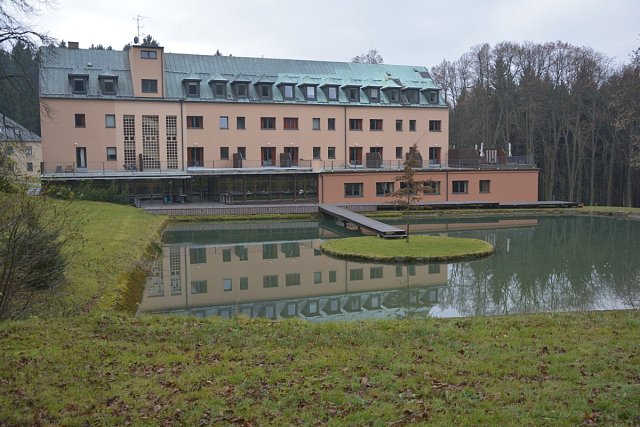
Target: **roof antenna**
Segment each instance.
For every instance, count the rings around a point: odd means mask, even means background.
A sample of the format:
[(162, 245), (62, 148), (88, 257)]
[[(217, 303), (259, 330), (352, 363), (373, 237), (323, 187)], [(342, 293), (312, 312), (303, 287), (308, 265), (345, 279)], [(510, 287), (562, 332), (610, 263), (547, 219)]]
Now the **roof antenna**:
[(138, 14), (137, 16), (131, 19), (136, 20), (137, 32), (137, 36), (134, 37), (134, 42), (135, 44), (139, 44), (141, 35), (140, 31), (143, 27), (141, 24), (141, 20), (145, 18), (145, 17)]

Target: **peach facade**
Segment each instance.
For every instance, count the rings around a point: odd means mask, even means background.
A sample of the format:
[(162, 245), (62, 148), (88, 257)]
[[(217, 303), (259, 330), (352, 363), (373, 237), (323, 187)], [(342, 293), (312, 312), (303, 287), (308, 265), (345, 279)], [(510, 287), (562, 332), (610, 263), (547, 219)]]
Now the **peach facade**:
[[(358, 64), (169, 54), (161, 48), (134, 46), (127, 52), (46, 48), (41, 69), (41, 102), (47, 107), (42, 117), (44, 181), (72, 183), (88, 179), (126, 183), (135, 196), (146, 196), (145, 191), (161, 193), (165, 200), (174, 200), (177, 194), (189, 199), (244, 203), (287, 200), (288, 195), (305, 195), (305, 200), (327, 203), (387, 203), (389, 199), (380, 195), (377, 183), (394, 182), (411, 147), (416, 146), (424, 161), (419, 177), (441, 183), (438, 194), (426, 196), (424, 201), (537, 201), (537, 169), (528, 161), (504, 156), (479, 164), (476, 157), (474, 167), (450, 167), (448, 160), (449, 111), (426, 68), (377, 64)], [(178, 177), (182, 183), (178, 188), (170, 182)], [(363, 184), (359, 190), (346, 184)], [(148, 180), (143, 186), (135, 184), (141, 180)]]

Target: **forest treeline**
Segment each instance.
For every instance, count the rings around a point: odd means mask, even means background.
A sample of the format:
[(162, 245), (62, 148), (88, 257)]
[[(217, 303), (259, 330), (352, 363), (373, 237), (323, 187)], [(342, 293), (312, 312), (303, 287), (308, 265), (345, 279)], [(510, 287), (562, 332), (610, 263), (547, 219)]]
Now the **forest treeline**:
[[(454, 62), (446, 60), (431, 69), (431, 74), (451, 107), (450, 122), (450, 147), (470, 148), (483, 143), (485, 148), (507, 148), (511, 142), (513, 156), (531, 155), (540, 169), (539, 195), (541, 200), (570, 200), (592, 205), (611, 205), (640, 206), (640, 49), (631, 53), (629, 62), (621, 66), (613, 65), (611, 59), (589, 48), (573, 46), (562, 42), (540, 44), (503, 42), (493, 47), (487, 44), (477, 45)], [(9, 51), (0, 51), (0, 111), (36, 133), (40, 133), (40, 119), (38, 98), (38, 51), (33, 47), (18, 43)]]
[(487, 44), (477, 45), (454, 62), (446, 60), (431, 69), (431, 73), (450, 106), (450, 147), (470, 148), (483, 143), (485, 148), (507, 148), (511, 142), (513, 156), (532, 156), (540, 170), (539, 195), (541, 200), (570, 200), (592, 205), (613, 205), (640, 206), (640, 48), (631, 54), (629, 64), (614, 67), (611, 59), (591, 49), (560, 42), (540, 44), (503, 42), (493, 47)]

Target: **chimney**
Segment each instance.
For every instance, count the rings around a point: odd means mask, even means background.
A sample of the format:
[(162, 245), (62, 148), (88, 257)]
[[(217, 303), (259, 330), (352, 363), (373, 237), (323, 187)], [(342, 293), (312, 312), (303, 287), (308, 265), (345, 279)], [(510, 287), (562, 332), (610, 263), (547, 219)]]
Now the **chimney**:
[(79, 42), (69, 41), (68, 44), (68, 48), (71, 49), (79, 49)]

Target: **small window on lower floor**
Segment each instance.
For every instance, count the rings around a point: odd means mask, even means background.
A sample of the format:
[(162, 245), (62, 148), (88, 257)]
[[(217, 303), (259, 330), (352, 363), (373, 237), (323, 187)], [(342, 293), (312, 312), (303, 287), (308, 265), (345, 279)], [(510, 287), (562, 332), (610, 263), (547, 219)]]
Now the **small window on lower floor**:
[(289, 273), (285, 275), (286, 286), (299, 286), (301, 282), (300, 279), (300, 273)]
[(191, 294), (207, 293), (207, 281), (205, 280), (202, 280), (198, 281), (191, 281)]
[(336, 148), (334, 147), (328, 147), (328, 150), (327, 155), (328, 159), (335, 159), (336, 157)]
[(220, 158), (223, 160), (228, 160), (229, 158), (229, 147), (220, 147)]
[(328, 118), (327, 125), (327, 130), (336, 130), (336, 123), (335, 118)]
[(440, 193), (440, 181), (426, 181), (423, 186), (425, 195), (439, 195)]
[(248, 277), (240, 277), (240, 290), (248, 290), (249, 286), (249, 284)]
[(315, 130), (320, 130), (320, 118), (313, 118), (312, 121), (312, 129)]
[(117, 151), (116, 147), (107, 147), (106, 150), (106, 155), (107, 161), (116, 161), (117, 159)]
[(396, 159), (403, 159), (403, 147), (396, 147)]
[(27, 171), (29, 172), (33, 172), (33, 163), (31, 162), (27, 162)]
[(337, 271), (335, 270), (331, 270), (333, 271), (329, 271), (329, 282), (331, 283), (335, 283), (337, 280)]
[(115, 115), (111, 114), (107, 114), (106, 116), (105, 114), (105, 127), (108, 128), (115, 128), (116, 126)]
[(362, 268), (358, 269), (350, 269), (350, 280), (354, 281), (357, 280), (363, 280), (364, 277), (363, 270)]
[(376, 185), (376, 196), (386, 196), (394, 192), (394, 182), (377, 182)]
[(344, 193), (345, 197), (363, 197), (363, 183), (345, 183), (344, 186)]
[(480, 180), (479, 183), (479, 192), (482, 193), (490, 193), (490, 180)]
[(468, 193), (468, 181), (453, 181), (452, 184), (452, 193), (457, 194)]
[(228, 291), (232, 291), (232, 279), (230, 278), (224, 278), (223, 281), (223, 291), (227, 292)]
[(316, 160), (321, 158), (321, 147), (313, 147), (313, 159)]
[(314, 284), (317, 284), (322, 283), (322, 272), (314, 272)]

